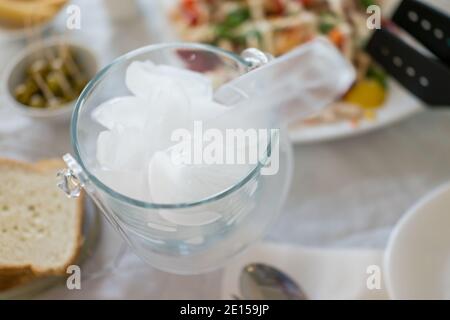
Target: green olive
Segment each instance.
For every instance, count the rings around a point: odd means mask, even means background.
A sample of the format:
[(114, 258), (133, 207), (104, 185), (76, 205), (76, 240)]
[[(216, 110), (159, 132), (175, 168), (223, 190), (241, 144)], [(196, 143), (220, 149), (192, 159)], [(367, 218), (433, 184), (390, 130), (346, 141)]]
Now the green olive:
[(14, 90), (14, 95), (17, 100), (23, 104), (28, 104), (28, 102), (30, 98), (31, 95), (30, 92), (25, 84), (19, 84)]
[(47, 61), (44, 59), (38, 59), (33, 62), (29, 68), (28, 71), (29, 74), (33, 74), (38, 73), (42, 74), (46, 73), (49, 69), (49, 65)]
[(51, 71), (46, 77), (46, 83), (50, 90), (56, 95), (62, 94), (61, 93), (61, 88), (57, 71)]
[(69, 77), (70, 75), (70, 73), (63, 59), (61, 58), (57, 58), (53, 60), (50, 65), (52, 70), (54, 71), (61, 72), (64, 76)]
[(27, 88), (28, 91), (32, 93), (36, 93), (39, 89), (36, 84), (32, 78), (27, 78), (24, 83), (24, 84)]
[(14, 90), (14, 96), (20, 102), (31, 107), (40, 108), (57, 108), (76, 99), (86, 85), (88, 81), (75, 59), (73, 59), (70, 51), (67, 55), (60, 55), (48, 61), (45, 57), (38, 58), (31, 63), (27, 69), (25, 78), (23, 83), (19, 84)]
[(51, 63), (51, 69), (56, 71), (60, 71), (64, 69), (64, 61), (60, 58), (55, 58)]
[(41, 96), (43, 95), (37, 94), (33, 94), (30, 99), (29, 102), (29, 106), (36, 108), (44, 108), (45, 106), (45, 99)]

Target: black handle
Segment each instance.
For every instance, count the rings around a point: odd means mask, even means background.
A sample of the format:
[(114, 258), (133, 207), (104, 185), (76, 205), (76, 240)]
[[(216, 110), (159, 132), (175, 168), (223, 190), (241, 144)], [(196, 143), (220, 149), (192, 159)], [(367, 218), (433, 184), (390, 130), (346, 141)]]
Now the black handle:
[(392, 21), (414, 37), (432, 52), (448, 66), (450, 66), (450, 17), (449, 15), (430, 6), (421, 1), (415, 0), (403, 0), (392, 17)]
[(381, 29), (375, 31), (368, 43), (366, 50), (384, 69), (407, 89), (412, 93), (431, 106), (446, 106), (450, 105), (450, 69), (445, 65), (437, 60), (424, 55), (409, 45), (387, 29)]

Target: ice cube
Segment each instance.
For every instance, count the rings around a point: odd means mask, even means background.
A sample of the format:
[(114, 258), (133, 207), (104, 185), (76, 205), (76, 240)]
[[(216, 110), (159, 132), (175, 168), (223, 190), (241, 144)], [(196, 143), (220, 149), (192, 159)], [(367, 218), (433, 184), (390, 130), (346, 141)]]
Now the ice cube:
[(113, 190), (134, 199), (150, 202), (152, 201), (149, 190), (145, 172), (134, 172), (118, 170), (107, 170), (103, 169), (97, 169), (93, 172), (99, 180)]
[[(183, 170), (181, 166), (176, 166), (172, 163), (168, 154), (164, 152), (157, 152), (153, 157), (149, 165), (149, 182), (152, 198), (155, 203), (166, 204), (189, 202), (192, 200), (190, 194), (190, 188), (189, 184), (183, 186), (187, 181), (182, 180)], [(192, 226), (198, 226), (208, 224), (213, 222), (220, 218), (222, 214), (208, 210), (174, 210), (162, 209), (158, 212), (162, 218), (177, 225)]]
[(129, 128), (120, 126), (116, 126), (111, 130), (104, 131), (99, 134), (97, 141), (97, 153), (96, 151), (97, 160), (101, 167), (109, 170), (130, 171), (139, 171), (144, 169), (150, 156), (154, 151), (152, 141), (147, 141), (143, 135), (141, 130), (134, 128)]
[[(190, 158), (184, 159), (183, 151), (178, 148), (171, 148), (166, 150), (157, 152), (154, 154), (149, 164), (149, 184), (157, 186), (151, 189), (153, 199), (162, 203), (177, 203), (198, 201), (225, 190), (246, 177), (257, 164), (246, 163), (242, 164), (228, 163), (223, 159), (224, 163), (205, 163), (205, 152), (199, 156), (203, 156), (200, 163), (195, 163), (195, 156), (193, 152), (198, 152), (191, 147), (192, 154)], [(245, 148), (236, 148), (234, 152), (239, 153), (236, 157), (241, 156), (251, 148), (246, 146)], [(219, 144), (218, 148), (225, 148), (225, 146)], [(190, 143), (196, 143), (192, 139)], [(180, 161), (180, 159), (187, 160), (188, 161)], [(197, 139), (194, 135), (193, 139)]]
[(180, 85), (186, 91), (189, 96), (194, 99), (199, 98), (212, 100), (213, 90), (212, 82), (210, 78), (198, 72), (191, 71), (187, 69), (178, 68), (167, 65), (158, 65), (157, 68), (159, 74), (166, 76), (172, 79)]
[(114, 126), (121, 125), (125, 127), (143, 128), (146, 123), (147, 114), (150, 106), (148, 101), (134, 96), (126, 96), (114, 98), (103, 103), (94, 110), (92, 114), (93, 119), (108, 129), (113, 129)]
[(151, 111), (147, 116), (145, 127), (145, 134), (147, 137), (151, 137), (155, 144), (155, 149), (160, 150), (164, 150), (174, 143), (171, 138), (174, 131), (178, 129), (187, 128), (191, 128), (190, 106), (190, 102), (184, 91), (179, 87), (177, 91), (166, 87), (160, 87), (155, 90), (153, 97), (150, 101), (151, 106)]
[(175, 85), (174, 81), (168, 77), (162, 76), (157, 72), (157, 68), (154, 64), (149, 61), (144, 62), (138, 61), (133, 61), (128, 67), (126, 73), (126, 77), (125, 81), (128, 88), (135, 96), (145, 99), (151, 99), (156, 89), (162, 87), (170, 88)]
[(229, 108), (219, 103), (206, 99), (199, 99), (192, 101), (191, 110), (191, 117), (193, 121), (205, 121), (210, 120), (216, 118), (230, 109)]
[(157, 66), (150, 61), (135, 61), (127, 68), (126, 75), (126, 84), (128, 88), (135, 96), (150, 99), (158, 88), (169, 88), (173, 91), (177, 88), (182, 88), (191, 99), (204, 98), (212, 99), (213, 90), (211, 81), (208, 77), (196, 72), (164, 65)]
[(176, 182), (180, 181), (181, 175), (181, 167), (173, 164), (170, 157), (166, 152), (158, 151), (153, 156), (148, 167), (148, 183), (151, 189), (152, 197), (154, 196), (154, 201), (158, 203), (165, 203), (163, 204), (183, 202), (183, 194), (180, 194), (178, 189), (179, 187)]
[[(252, 167), (247, 165), (189, 165), (177, 164), (172, 161), (172, 156), (167, 152), (157, 152), (150, 161), (148, 175), (148, 180), (151, 197), (155, 203), (159, 203), (170, 204), (189, 203), (202, 200), (217, 193), (221, 192), (231, 187), (249, 174)], [(175, 224), (189, 226), (198, 226), (211, 223), (219, 219), (226, 213), (228, 209), (216, 203), (197, 208), (178, 210), (161, 210), (159, 213), (161, 217)]]

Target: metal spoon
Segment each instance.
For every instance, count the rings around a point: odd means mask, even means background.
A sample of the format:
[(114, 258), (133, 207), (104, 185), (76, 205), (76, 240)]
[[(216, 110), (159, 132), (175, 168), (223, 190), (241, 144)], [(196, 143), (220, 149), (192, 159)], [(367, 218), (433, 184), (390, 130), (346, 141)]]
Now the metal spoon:
[(243, 299), (256, 300), (306, 300), (307, 298), (304, 292), (296, 282), (285, 273), (273, 267), (259, 263), (253, 263), (245, 266), (242, 271), (240, 277), (240, 288)]

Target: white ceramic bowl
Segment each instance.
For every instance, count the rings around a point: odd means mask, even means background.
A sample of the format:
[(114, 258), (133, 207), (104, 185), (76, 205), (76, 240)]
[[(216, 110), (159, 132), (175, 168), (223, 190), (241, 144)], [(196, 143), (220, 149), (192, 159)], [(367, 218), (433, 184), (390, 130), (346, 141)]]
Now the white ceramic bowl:
[(450, 299), (450, 183), (437, 189), (419, 201), (400, 221), (394, 230), (389, 241), (385, 258), (385, 266), (386, 284), (392, 299)]
[(12, 60), (7, 66), (3, 75), (2, 84), (7, 102), (17, 111), (29, 117), (49, 122), (54, 122), (69, 121), (76, 101), (76, 99), (56, 109), (41, 109), (29, 107), (16, 100), (13, 93), (16, 86), (24, 79), (26, 70), (30, 62), (30, 58), (37, 53), (45, 49), (57, 47), (63, 42), (70, 48), (80, 65), (88, 79), (92, 79), (99, 69), (97, 55), (84, 45), (80, 43), (68, 40), (63, 40), (59, 38), (53, 38), (37, 43), (26, 48), (16, 56)]

